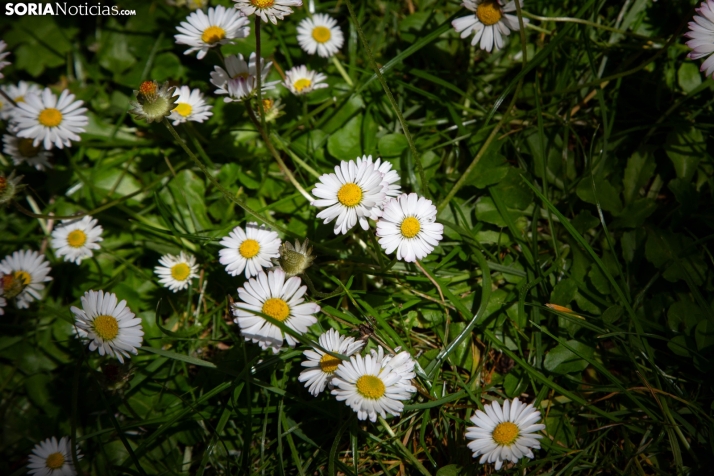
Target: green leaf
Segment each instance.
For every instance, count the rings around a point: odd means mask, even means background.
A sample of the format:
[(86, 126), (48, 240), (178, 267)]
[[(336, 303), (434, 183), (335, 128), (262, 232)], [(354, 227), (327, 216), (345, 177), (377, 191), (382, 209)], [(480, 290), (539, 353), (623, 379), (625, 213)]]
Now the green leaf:
[(632, 202), (638, 195), (639, 190), (650, 180), (655, 170), (656, 165), (654, 159), (653, 148), (643, 148), (632, 155), (628, 160), (623, 179), (623, 195), (625, 204)]
[(462, 474), (462, 470), (461, 466), (454, 464), (450, 464), (442, 467), (437, 471), (436, 476), (459, 476)]
[[(451, 364), (462, 368), (470, 370), (473, 359), (471, 353), (471, 339), (463, 339), (456, 347), (449, 357)], [(466, 327), (467, 323), (465, 322), (452, 322), (449, 326), (449, 335), (452, 339), (459, 335)]]
[(378, 142), (378, 148), (381, 157), (397, 157), (401, 156), (402, 152), (408, 148), (408, 143), (405, 136), (402, 134), (395, 133), (393, 134), (388, 134), (380, 138)]
[(528, 206), (532, 204), (533, 199), (533, 195), (528, 186), (524, 183), (518, 170), (510, 166), (506, 177), (492, 188), (498, 191), (504, 203), (508, 208), (521, 210), (525, 210)]
[(679, 85), (686, 94), (697, 88), (702, 82), (702, 77), (698, 66), (691, 62), (683, 62), (677, 73), (677, 79)]
[(358, 115), (348, 121), (346, 125), (335, 133), (330, 136), (327, 143), (327, 148), (330, 154), (334, 157), (341, 160), (353, 160), (362, 155), (361, 138), (361, 133), (362, 115)]
[(582, 371), (588, 366), (588, 362), (578, 355), (581, 355), (591, 359), (594, 354), (594, 349), (576, 340), (567, 340), (567, 345), (575, 350), (576, 353), (567, 348), (563, 344), (559, 344), (547, 353), (543, 363), (545, 369), (555, 373), (562, 374)]
[(587, 176), (582, 179), (578, 185), (576, 192), (579, 198), (588, 203), (595, 204), (599, 204), (602, 209), (617, 215), (622, 211), (622, 203), (619, 197), (619, 192), (607, 180), (599, 178), (594, 178), (594, 184), (595, 190), (593, 190), (593, 179)]
[(677, 335), (669, 340), (667, 343), (668, 348), (675, 354), (684, 357), (690, 357), (691, 355), (689, 351), (690, 346), (688, 340), (685, 336), (681, 335)]
[(669, 309), (667, 315), (667, 321), (670, 329), (676, 332), (682, 332), (687, 334), (702, 321), (707, 319), (705, 312), (695, 303), (685, 299), (674, 303)]
[(169, 79), (176, 80), (184, 79), (186, 75), (186, 68), (181, 63), (180, 59), (174, 54), (169, 52), (165, 52), (158, 55), (155, 59), (151, 70), (150, 77), (155, 80), (161, 82)]
[(482, 196), (477, 201), (475, 205), (475, 212), (477, 220), (496, 225), (505, 228), (507, 224), (498, 210), (492, 198), (486, 196)]
[(673, 164), (678, 178), (684, 179), (690, 182), (700, 162), (703, 158), (709, 157), (706, 151), (706, 143), (701, 132), (693, 127), (687, 129), (678, 129), (673, 131), (668, 134), (665, 146), (665, 151)]
[(625, 310), (619, 305), (614, 305), (606, 309), (602, 316), (603, 321), (609, 324), (613, 324), (619, 320), (623, 315)]
[(655, 201), (649, 198), (640, 198), (630, 203), (629, 203), (621, 213), (617, 220), (612, 223), (612, 228), (639, 228), (644, 224), (647, 218), (657, 210), (657, 205)]
[(484, 188), (491, 185), (497, 184), (507, 176), (510, 168), (508, 165), (504, 156), (495, 152), (493, 145), (486, 154), (481, 159), (474, 168), (468, 180), (468, 184), (472, 185), (478, 188)]
[(177, 174), (159, 194), (164, 203), (169, 204), (174, 210), (176, 214), (174, 218), (178, 221), (186, 232), (193, 233), (200, 230), (204, 230), (212, 228), (212, 224), (208, 217), (205, 202), (206, 191), (203, 179), (199, 177), (190, 170), (183, 170)]
[(574, 298), (577, 291), (577, 284), (574, 280), (566, 278), (558, 282), (551, 293), (550, 300), (551, 303), (567, 307)]
[(697, 326), (695, 332), (695, 340), (697, 344), (697, 349), (701, 351), (711, 346), (714, 346), (714, 325), (711, 321), (707, 320), (702, 320)]

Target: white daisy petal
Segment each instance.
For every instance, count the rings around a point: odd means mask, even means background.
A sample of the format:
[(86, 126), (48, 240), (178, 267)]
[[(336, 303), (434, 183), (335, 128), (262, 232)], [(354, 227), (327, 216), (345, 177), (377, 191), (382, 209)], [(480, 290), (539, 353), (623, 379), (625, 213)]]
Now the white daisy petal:
[(410, 262), (422, 259), (432, 252), (434, 248), (443, 237), (443, 225), (434, 222), (437, 213), (436, 208), (431, 201), (413, 193), (411, 194), (403, 194), (388, 201), (384, 206), (384, 211), (377, 224), (376, 235), (380, 237), (379, 242), (386, 253), (390, 254), (396, 250), (398, 259)]
[[(7, 61), (3, 61), (10, 53), (9, 51), (5, 51), (7, 45), (4, 41), (0, 40), (0, 71), (5, 67), (6, 66), (11, 64), (11, 63)], [(0, 79), (4, 78), (4, 75), (0, 72), (0, 78)]]
[[(499, 50), (504, 46), (504, 36), (508, 36), (511, 30), (519, 30), (519, 24), (517, 20), (513, 21), (513, 15), (506, 15), (505, 12), (515, 12), (515, 3), (511, 1), (502, 6), (502, 0), (464, 0), (462, 6), (474, 13), (470, 16), (458, 18), (452, 21), (452, 26), (464, 39), (473, 33), (474, 37), (471, 42), (472, 46), (480, 43), (480, 48), (489, 52), (494, 49)], [(523, 18), (524, 25), (530, 20)], [(523, 6), (523, 0), (521, 0), (521, 6)]]
[(45, 287), (44, 283), (54, 279), (48, 275), (51, 269), (44, 256), (35, 251), (15, 251), (12, 255), (6, 256), (0, 263), (0, 280), (1, 284), (0, 294), (6, 299), (15, 299), (16, 305), (19, 309), (28, 308), (31, 302), (41, 298), (41, 292)]
[[(28, 457), (29, 461), (27, 466), (29, 470), (28, 474), (35, 476), (73, 476), (77, 474), (73, 464), (71, 452), (71, 440), (67, 437), (62, 437), (59, 441), (54, 437), (45, 440), (39, 443), (33, 448), (32, 452)], [(82, 456), (77, 449), (77, 459), (81, 460)]]
[(309, 70), (305, 65), (298, 65), (285, 72), (284, 86), (290, 90), (296, 96), (307, 94), (314, 90), (328, 87), (328, 84), (325, 82), (327, 78), (324, 74)]
[(163, 266), (155, 266), (154, 271), (159, 277), (160, 283), (174, 292), (185, 289), (189, 286), (192, 279), (198, 277), (198, 266), (193, 255), (181, 251), (179, 255), (166, 254), (160, 258), (159, 263)]
[(191, 46), (184, 54), (190, 54), (197, 52), (197, 59), (202, 59), (210, 48), (229, 43), (235, 39), (247, 37), (250, 33), (249, 20), (238, 11), (220, 5), (209, 8), (207, 14), (201, 10), (193, 11), (177, 28), (179, 34), (175, 35), (176, 43)]
[(235, 7), (241, 11), (246, 17), (254, 14), (260, 16), (263, 22), (271, 22), (276, 25), (278, 20), (282, 20), (286, 16), (292, 13), (291, 7), (298, 7), (302, 6), (302, 0), (232, 0), (236, 3)]
[[(313, 350), (305, 350), (304, 354), (307, 360), (302, 362), (301, 366), (309, 368), (301, 373), (298, 379), (301, 382), (305, 382), (305, 386), (309, 388), (310, 393), (314, 396), (318, 396), (328, 385), (332, 388), (332, 381), (336, 370), (341, 360), (317, 348)], [(359, 351), (362, 347), (364, 343), (361, 341), (355, 341), (353, 337), (343, 337), (335, 329), (331, 329), (319, 337), (318, 342), (321, 347), (332, 352), (341, 354), (346, 356), (350, 356)]]
[(99, 242), (103, 240), (101, 236), (103, 228), (97, 224), (97, 220), (88, 215), (80, 219), (70, 220), (63, 220), (60, 224), (56, 225), (52, 233), (51, 247), (55, 250), (56, 257), (64, 257), (65, 261), (80, 264), (83, 259), (93, 256), (93, 251), (100, 248)]
[[(252, 52), (247, 63), (241, 54), (235, 55), (228, 55), (225, 59), (225, 69), (219, 66), (214, 66), (214, 71), (210, 73), (210, 82), (217, 87), (215, 93), (221, 95), (226, 95), (225, 102), (230, 102), (247, 99), (257, 93), (257, 56)], [(262, 58), (261, 63), (261, 90), (264, 94), (267, 91), (272, 90), (279, 81), (267, 82), (267, 77), (273, 63)]]
[(245, 277), (249, 278), (258, 274), (265, 268), (272, 267), (271, 259), (279, 257), (279, 250), (281, 241), (276, 232), (270, 230), (264, 225), (259, 225), (254, 222), (249, 222), (244, 230), (237, 226), (228, 236), (223, 238), (220, 243), (224, 248), (219, 251), (219, 262), (226, 266), (226, 270), (230, 275), (235, 276), (245, 271)]
[(187, 121), (202, 122), (214, 114), (211, 112), (212, 106), (207, 104), (200, 90), (196, 89), (192, 90), (187, 86), (182, 86), (178, 91), (178, 97), (176, 100), (176, 106), (171, 112), (169, 117), (173, 122), (174, 126)]
[(312, 55), (317, 54), (322, 57), (330, 57), (337, 53), (343, 45), (344, 41), (344, 37), (342, 31), (337, 25), (337, 21), (328, 15), (319, 13), (310, 18), (308, 17), (302, 20), (297, 27), (298, 35), (297, 39), (302, 49), (307, 53)]
[(690, 30), (684, 35), (691, 39), (685, 43), (693, 50), (689, 54), (689, 59), (697, 59), (709, 57), (701, 66), (701, 70), (707, 76), (711, 76), (714, 72), (714, 56), (710, 56), (714, 51), (714, 0), (704, 0), (696, 10), (697, 14), (693, 17), (693, 21), (688, 23)]

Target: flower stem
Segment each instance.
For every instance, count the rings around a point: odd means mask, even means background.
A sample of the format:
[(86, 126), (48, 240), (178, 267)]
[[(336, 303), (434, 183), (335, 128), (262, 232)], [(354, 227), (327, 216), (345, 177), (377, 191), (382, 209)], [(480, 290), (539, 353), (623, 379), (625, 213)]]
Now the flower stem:
[(265, 120), (265, 113), (262, 98), (262, 89), (261, 48), (261, 39), (260, 35), (261, 29), (261, 18), (259, 15), (255, 15), (255, 26), (256, 48), (256, 80), (257, 88), (258, 108), (260, 119), (260, 123), (264, 131), (268, 131)]
[(331, 59), (334, 65), (345, 81), (350, 87), (354, 86), (352, 79), (351, 79), (339, 60), (336, 56), (337, 55), (332, 55)]

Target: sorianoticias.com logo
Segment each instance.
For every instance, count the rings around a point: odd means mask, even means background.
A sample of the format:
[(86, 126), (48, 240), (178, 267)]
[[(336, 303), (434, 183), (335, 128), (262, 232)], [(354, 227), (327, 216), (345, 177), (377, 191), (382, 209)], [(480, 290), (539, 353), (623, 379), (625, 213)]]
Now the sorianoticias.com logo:
[(137, 14), (134, 10), (123, 10), (114, 5), (102, 5), (101, 3), (93, 4), (85, 3), (80, 5), (70, 4), (66, 2), (53, 2), (48, 3), (5, 3), (5, 15), (16, 15), (21, 16), (28, 15), (45, 16), (43, 15), (58, 16), (128, 16)]

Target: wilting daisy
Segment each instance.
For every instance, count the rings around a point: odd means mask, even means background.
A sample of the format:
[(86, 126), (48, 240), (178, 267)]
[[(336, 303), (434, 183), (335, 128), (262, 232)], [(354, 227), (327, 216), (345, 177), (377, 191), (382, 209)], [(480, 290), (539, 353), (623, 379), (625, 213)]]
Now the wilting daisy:
[(331, 383), (335, 387), (331, 392), (338, 401), (343, 401), (356, 412), (360, 420), (368, 419), (375, 423), (378, 414), (384, 418), (389, 414), (397, 416), (403, 411), (403, 401), (410, 399), (417, 389), (413, 386), (404, 384), (404, 376), (399, 370), (383, 364), (377, 355), (371, 354), (366, 356), (356, 355), (351, 356), (349, 361), (342, 361), (335, 371), (335, 375)]
[(28, 308), (32, 301), (41, 299), (41, 292), (45, 287), (44, 283), (54, 279), (47, 274), (52, 270), (44, 256), (35, 251), (21, 250), (7, 256), (0, 262), (0, 277), (2, 281), (3, 293), (6, 299), (14, 299), (18, 308)]
[[(519, 31), (519, 22), (517, 16), (509, 14), (516, 11), (516, 3), (511, 1), (502, 6), (500, 0), (464, 0), (462, 6), (475, 13), (471, 15), (455, 19), (452, 23), (455, 30), (461, 33), (461, 38), (465, 38), (474, 33), (471, 43), (474, 46), (480, 42), (481, 49), (491, 52), (495, 45), (496, 50), (501, 49), (504, 44), (503, 36), (508, 36), (511, 30)], [(524, 18), (522, 22), (527, 23), (528, 19)], [(521, 6), (523, 6), (523, 0), (521, 0)]]
[(282, 20), (286, 16), (292, 13), (291, 6), (297, 7), (302, 6), (302, 0), (234, 0), (236, 8), (240, 9), (244, 15), (249, 16), (254, 14), (260, 16), (263, 22), (270, 20), (273, 24), (277, 24), (277, 20)]
[[(221, 95), (227, 95), (224, 101), (229, 102), (246, 99), (253, 95), (256, 91), (257, 84), (256, 69), (256, 57), (255, 53), (251, 53), (248, 63), (246, 62), (241, 54), (235, 55), (230, 55), (225, 58), (225, 70), (219, 66), (214, 66), (214, 71), (210, 73), (212, 83), (218, 88), (215, 93)], [(266, 78), (269, 73), (272, 62), (261, 59), (261, 91), (264, 92), (273, 89), (279, 81), (266, 82)]]
[(20, 165), (26, 163), (40, 171), (52, 167), (49, 160), (53, 154), (43, 149), (40, 145), (36, 146), (33, 145), (33, 139), (25, 138), (19, 138), (6, 133), (3, 137), (3, 152), (12, 158), (14, 166)]
[(100, 355), (108, 355), (116, 358), (123, 364), (123, 357), (130, 358), (130, 354), (137, 354), (137, 348), (141, 346), (144, 334), (141, 320), (127, 307), (125, 299), (117, 303), (117, 296), (112, 293), (89, 290), (81, 298), (82, 309), (73, 306), (69, 309), (75, 314), (75, 324), (80, 337), (89, 341), (89, 347), (90, 351), (98, 350)]
[(62, 220), (61, 224), (57, 225), (52, 232), (52, 238), (51, 245), (58, 257), (64, 257), (65, 261), (80, 264), (83, 259), (93, 256), (93, 250), (101, 249), (98, 243), (104, 239), (101, 236), (103, 229), (99, 224), (97, 220), (88, 215), (78, 219)]
[(397, 250), (397, 259), (411, 262), (422, 259), (432, 252), (442, 238), (443, 230), (443, 225), (435, 222), (437, 211), (431, 201), (423, 197), (419, 197), (414, 193), (401, 195), (387, 202), (382, 215), (377, 224), (376, 234), (380, 237), (379, 243), (388, 255)]
[(272, 260), (275, 265), (280, 267), (285, 272), (287, 277), (295, 276), (304, 273), (306, 269), (310, 267), (315, 257), (312, 253), (312, 247), (309, 246), (309, 240), (306, 238), (302, 244), (297, 239), (294, 245), (287, 241), (282, 243), (279, 250), (279, 257)]
[(283, 333), (281, 329), (266, 320), (255, 312), (261, 312), (282, 323), (299, 334), (304, 334), (310, 326), (316, 323), (318, 319), (313, 315), (321, 310), (317, 304), (304, 301), (303, 296), (307, 290), (306, 286), (301, 286), (301, 279), (297, 277), (286, 278), (285, 274), (282, 270), (278, 269), (267, 273), (261, 271), (256, 278), (251, 278), (238, 291), (240, 302), (236, 302), (233, 306), (234, 322), (239, 325), (242, 334), (246, 340), (259, 344), (262, 349), (271, 349), (273, 353), (278, 353), (284, 339), (291, 348), (298, 342), (292, 336)]
[[(342, 360), (329, 354), (318, 348), (302, 352), (308, 358), (300, 364), (308, 369), (302, 371), (298, 379), (301, 382), (305, 382), (305, 387), (308, 387), (310, 392), (314, 396), (318, 396), (332, 380), (336, 370)], [(318, 342), (321, 347), (331, 352), (341, 354), (348, 357), (354, 354), (360, 350), (365, 343), (361, 341), (355, 341), (353, 337), (344, 337), (334, 329), (330, 329), (319, 337)]]
[(181, 251), (179, 255), (165, 254), (159, 261), (162, 266), (155, 267), (154, 271), (159, 277), (160, 283), (174, 292), (185, 289), (189, 286), (191, 279), (198, 277), (198, 267), (194, 256)]
[(155, 81), (145, 81), (140, 85), (139, 90), (134, 90), (136, 101), (130, 102), (130, 112), (138, 118), (143, 119), (150, 123), (160, 121), (165, 117), (170, 115), (172, 111), (176, 106), (176, 87), (169, 87), (167, 81), (160, 85)]
[[(284, 106), (281, 102), (280, 98), (276, 99), (268, 98), (263, 97), (262, 101), (263, 109), (263, 113), (265, 117), (265, 121), (268, 122), (273, 121), (279, 117), (283, 114), (282, 110)], [(260, 116), (260, 111), (256, 109), (256, 116)]]
[(495, 469), (499, 471), (504, 461), (510, 461), (516, 463), (524, 456), (532, 459), (534, 455), (530, 448), (540, 449), (540, 445), (538, 441), (543, 435), (535, 433), (545, 428), (545, 425), (536, 423), (542, 418), (540, 412), (534, 409), (533, 404), (525, 405), (516, 398), (511, 402), (506, 399), (502, 409), (497, 401), (485, 406), (486, 413), (478, 409), (470, 420), (477, 426), (467, 427), (465, 437), (472, 441), (467, 445), (473, 452), (473, 457), (481, 456), (479, 463), (495, 463)]
[[(72, 461), (71, 450), (71, 441), (69, 437), (62, 437), (59, 441), (54, 437), (45, 440), (35, 445), (29, 457), (29, 465), (28, 463), (29, 474), (37, 476), (73, 476), (77, 474)], [(77, 459), (81, 460), (82, 456), (77, 450)]]
[(307, 94), (314, 90), (328, 87), (328, 84), (324, 82), (327, 78), (324, 74), (308, 70), (306, 66), (300, 65), (292, 68), (285, 72), (286, 76), (283, 84), (295, 95), (300, 95)]
[[(0, 89), (17, 104), (25, 101), (25, 96), (28, 94), (39, 94), (41, 91), (37, 85), (23, 81), (20, 81), (17, 85), (11, 84), (4, 86), (0, 86)], [(12, 103), (8, 102), (6, 98), (0, 95), (0, 119), (6, 120), (11, 118), (14, 107)]]
[(178, 91), (178, 95), (176, 107), (172, 110), (169, 119), (173, 120), (174, 126), (187, 121), (192, 121), (201, 123), (214, 114), (211, 112), (212, 106), (207, 104), (203, 95), (199, 89), (195, 89), (191, 90), (188, 86), (182, 86)]
[(259, 225), (254, 222), (249, 222), (244, 230), (240, 227), (234, 228), (228, 236), (223, 238), (220, 243), (225, 248), (219, 251), (219, 262), (226, 266), (226, 272), (234, 277), (245, 271), (245, 277), (249, 278), (261, 272), (263, 268), (268, 268), (272, 267), (271, 259), (279, 256), (280, 239), (277, 233), (268, 229), (265, 225)]
[(693, 50), (687, 55), (690, 59), (694, 60), (709, 56), (709, 58), (701, 65), (700, 70), (705, 72), (706, 76), (711, 76), (714, 72), (714, 57), (710, 55), (714, 52), (714, 0), (704, 0), (696, 10), (697, 14), (693, 17), (693, 21), (689, 22), (689, 31), (684, 35), (691, 39), (685, 44)]
[(342, 161), (340, 165), (335, 167), (335, 173), (325, 174), (321, 176), (312, 193), (321, 199), (313, 201), (312, 205), (318, 207), (330, 207), (317, 214), (317, 218), (323, 219), (326, 224), (336, 219), (334, 227), (335, 234), (345, 233), (359, 221), (361, 227), (366, 231), (369, 227), (368, 218), (376, 213), (385, 196), (385, 191), (382, 185), (383, 174), (376, 169), (374, 164), (363, 161), (358, 165), (356, 161)]
[(247, 37), (250, 33), (249, 20), (236, 10), (232, 8), (228, 9), (220, 5), (209, 8), (207, 14), (201, 10), (197, 10), (190, 14), (177, 28), (180, 34), (175, 35), (176, 43), (191, 46), (184, 54), (189, 54), (198, 51), (197, 59), (202, 59), (207, 53), (209, 48), (229, 43), (234, 39)]
[(3, 172), (0, 172), (0, 206), (3, 206), (9, 203), (16, 195), (16, 193), (25, 186), (19, 184), (23, 176), (15, 176), (15, 170), (13, 170), (10, 175), (6, 177)]
[(45, 149), (49, 150), (54, 146), (60, 148), (71, 146), (71, 141), (80, 141), (78, 134), (84, 132), (88, 119), (86, 113), (87, 109), (82, 107), (83, 101), (79, 100), (75, 101), (75, 96), (67, 90), (62, 91), (58, 99), (49, 88), (45, 88), (40, 94), (27, 94), (14, 110), (12, 118), (17, 137), (34, 139), (33, 145), (43, 144)]
[[(3, 51), (6, 49), (7, 45), (4, 41), (0, 40), (0, 71), (5, 67), (6, 66), (10, 65), (11, 63), (7, 61), (2, 61), (11, 53), (8, 51)], [(0, 72), (0, 78), (0, 79), (4, 78), (4, 75)]]
[(337, 53), (344, 43), (344, 39), (342, 31), (337, 25), (337, 21), (328, 15), (319, 13), (310, 18), (305, 18), (299, 24), (297, 29), (298, 33), (298, 41), (302, 49), (309, 54), (313, 55), (317, 52), (319, 56), (327, 58)]
[[(387, 161), (381, 162), (381, 158), (377, 158), (374, 162), (374, 167), (383, 174), (383, 180), (382, 184), (385, 190), (385, 201), (380, 205), (381, 209), (389, 198), (398, 196), (400, 193), (400, 186), (398, 183), (400, 178), (396, 170), (392, 170), (392, 164)], [(363, 155), (363, 156), (356, 159), (358, 166), (363, 162), (372, 163), (373, 161), (372, 156)]]

